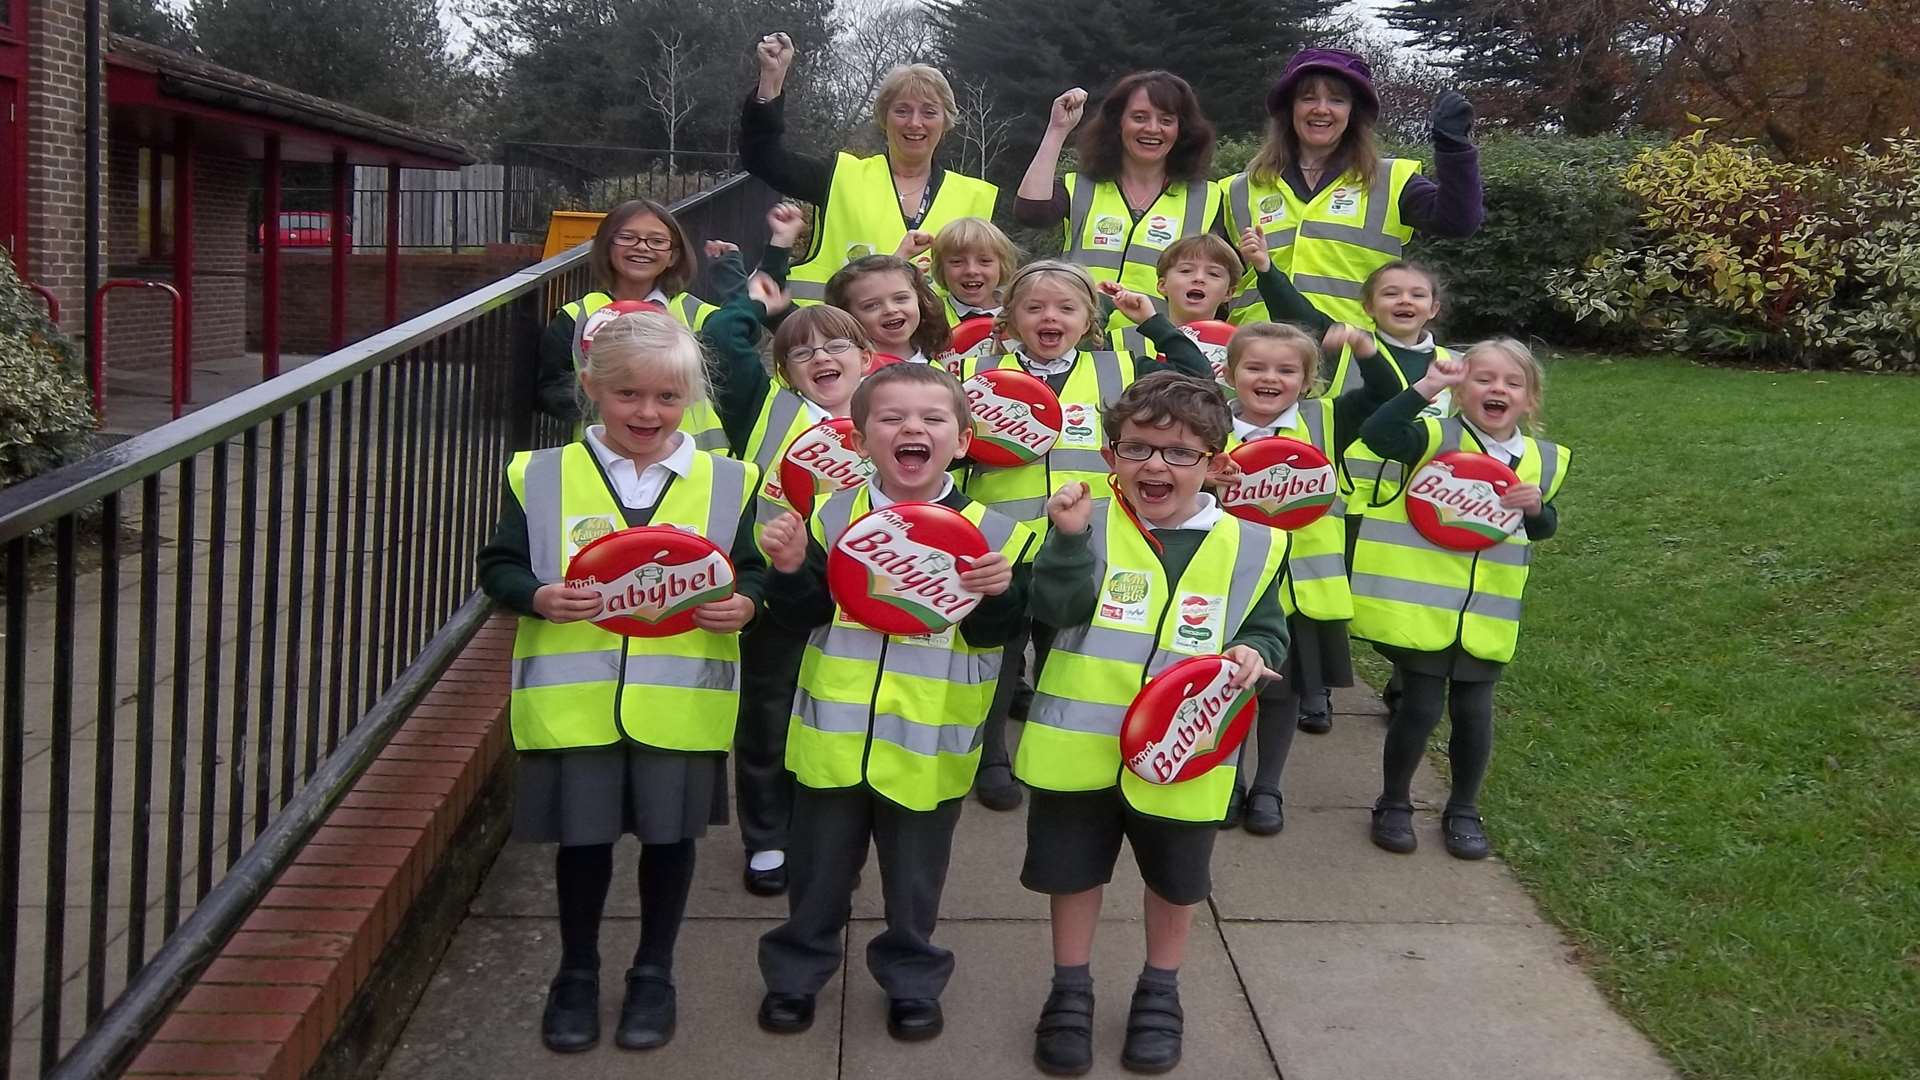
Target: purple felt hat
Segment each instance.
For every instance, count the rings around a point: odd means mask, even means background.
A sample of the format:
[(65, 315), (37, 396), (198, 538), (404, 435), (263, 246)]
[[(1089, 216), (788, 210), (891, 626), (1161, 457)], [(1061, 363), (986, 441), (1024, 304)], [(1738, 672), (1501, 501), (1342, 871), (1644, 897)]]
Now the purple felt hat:
[(1300, 51), (1293, 56), (1267, 96), (1266, 103), (1270, 115), (1279, 115), (1286, 111), (1298, 84), (1310, 75), (1322, 73), (1338, 76), (1353, 86), (1360, 102), (1374, 115), (1379, 115), (1379, 102), (1372, 81), (1370, 68), (1364, 58), (1352, 51), (1334, 48), (1308, 48)]

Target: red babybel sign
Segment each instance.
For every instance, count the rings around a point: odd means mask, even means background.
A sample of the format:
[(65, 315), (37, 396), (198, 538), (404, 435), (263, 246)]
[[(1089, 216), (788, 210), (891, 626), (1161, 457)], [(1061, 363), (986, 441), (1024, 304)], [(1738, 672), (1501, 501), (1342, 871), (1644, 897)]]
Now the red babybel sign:
[(1211, 654), (1182, 659), (1149, 681), (1137, 694), (1125, 716), (1120, 735), (1122, 757), (1128, 769), (1147, 783), (1168, 784), (1196, 778), (1235, 755), (1255, 718), (1255, 687), (1233, 690), (1227, 685), (1240, 666), (1223, 655)]
[(903, 358), (887, 353), (873, 352), (870, 357), (863, 374), (870, 374), (884, 367), (904, 362)]
[(1064, 422), (1060, 401), (1045, 381), (1013, 368), (994, 368), (980, 372), (962, 385), (970, 403), (974, 436), (968, 455), (979, 464), (995, 467), (1012, 467), (1043, 458), (1059, 436)]
[(1217, 381), (1224, 386), (1231, 385), (1227, 373), (1227, 348), (1237, 328), (1227, 322), (1216, 320), (1199, 320), (1179, 326), (1181, 332), (1196, 342), (1212, 367)]
[(1297, 530), (1313, 523), (1329, 512), (1337, 497), (1336, 474), (1330, 461), (1317, 447), (1307, 442), (1283, 436), (1253, 440), (1238, 447), (1228, 455), (1243, 469), (1238, 481), (1220, 486), (1220, 506), (1239, 518), (1286, 530)]
[(589, 313), (576, 322), (574, 352), (577, 367), (588, 354), (593, 340), (597, 333), (609, 323), (623, 315), (639, 312), (662, 312), (666, 309), (654, 300), (614, 300)]
[(1501, 507), (1499, 498), (1521, 481), (1512, 469), (1487, 454), (1462, 451), (1442, 453), (1417, 470), (1406, 487), (1406, 508), (1409, 521), (1425, 538), (1440, 547), (1461, 551), (1477, 551), (1496, 546), (1523, 526), (1523, 511)]
[(646, 526), (615, 531), (586, 544), (567, 562), (567, 586), (599, 591), (604, 605), (593, 621), (603, 629), (633, 637), (666, 637), (695, 629), (693, 610), (701, 605), (729, 597), (734, 593), (735, 572), (727, 555), (705, 537), (668, 526)]
[(959, 576), (990, 550), (981, 531), (959, 512), (931, 503), (898, 503), (869, 513), (852, 523), (829, 552), (827, 569), (828, 587), (837, 605), (860, 624), (883, 634), (911, 636), (937, 632), (961, 620), (977, 606), (982, 596), (961, 586)]
[(993, 334), (993, 318), (986, 316), (974, 316), (963, 320), (952, 329), (948, 349), (942, 359), (948, 370), (958, 376), (962, 374), (965, 361), (970, 358), (985, 355), (994, 347)]
[(804, 431), (791, 442), (779, 466), (780, 487), (788, 503), (803, 516), (809, 515), (818, 493), (852, 489), (866, 483), (873, 471), (872, 464), (849, 446), (853, 427), (850, 417), (837, 417), (825, 420)]

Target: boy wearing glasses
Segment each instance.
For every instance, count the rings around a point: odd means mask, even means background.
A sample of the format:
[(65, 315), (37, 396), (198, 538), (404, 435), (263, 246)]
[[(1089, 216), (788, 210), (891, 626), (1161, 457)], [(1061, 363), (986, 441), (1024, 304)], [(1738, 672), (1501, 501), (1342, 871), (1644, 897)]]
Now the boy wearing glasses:
[(1015, 774), (1032, 792), (1022, 884), (1051, 898), (1054, 979), (1036, 1029), (1035, 1062), (1044, 1073), (1075, 1076), (1091, 1067), (1093, 996), (1089, 962), (1102, 900), (1123, 838), (1130, 844), (1145, 884), (1146, 963), (1132, 997), (1121, 1063), (1133, 1071), (1165, 1072), (1180, 1061), (1184, 1025), (1176, 981), (1196, 905), (1210, 894), (1210, 854), (1233, 787), (1233, 768), (1223, 765), (1195, 779), (1167, 785), (1150, 785), (1123, 769), (1118, 736), (1127, 707), (1146, 680), (1188, 656), (1223, 653), (1240, 665), (1236, 688), (1269, 676), (1287, 654), (1288, 632), (1281, 588), (1289, 542), (1287, 534), (1226, 515), (1202, 486), (1211, 459), (1223, 451), (1233, 423), (1225, 400), (1211, 383), (1169, 372), (1143, 376), (1102, 411), (1106, 461), (1115, 476), (1108, 491), (1070, 482), (1048, 499), (1051, 527), (1035, 561), (1030, 612), (1056, 633), (1015, 759)]

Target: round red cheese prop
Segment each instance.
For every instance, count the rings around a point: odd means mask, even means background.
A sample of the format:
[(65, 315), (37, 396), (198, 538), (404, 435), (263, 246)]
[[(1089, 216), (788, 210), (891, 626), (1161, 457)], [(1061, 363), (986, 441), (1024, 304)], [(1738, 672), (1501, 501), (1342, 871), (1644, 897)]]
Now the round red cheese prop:
[(1239, 669), (1239, 665), (1220, 654), (1196, 656), (1176, 663), (1148, 682), (1135, 697), (1124, 719), (1120, 735), (1122, 757), (1130, 772), (1151, 784), (1167, 784), (1194, 779), (1236, 754), (1256, 715), (1256, 686), (1237, 691), (1227, 688), (1227, 682)]
[(647, 526), (616, 531), (592, 541), (580, 549), (568, 563), (566, 585), (600, 592), (604, 604), (601, 613), (592, 620), (606, 630), (632, 637), (666, 637), (695, 629), (693, 608), (734, 594), (735, 570), (725, 553), (703, 536), (667, 526)]
[(1014, 368), (993, 368), (981, 372), (962, 384), (969, 400), (973, 422), (973, 440), (968, 454), (975, 463), (995, 467), (1010, 467), (1030, 463), (1044, 456), (1060, 435), (1064, 420), (1058, 397), (1044, 381)]
[(624, 315), (636, 312), (661, 312), (666, 309), (656, 302), (647, 300), (613, 300), (576, 321), (574, 352), (576, 367), (581, 366), (590, 349), (593, 338), (605, 325)]
[(870, 374), (884, 367), (904, 362), (902, 358), (893, 354), (873, 352), (862, 374)]
[(1521, 481), (1513, 470), (1493, 457), (1479, 453), (1456, 451), (1440, 454), (1415, 472), (1406, 490), (1406, 509), (1410, 522), (1428, 540), (1440, 547), (1461, 551), (1478, 551), (1497, 545), (1521, 527), (1524, 516), (1521, 510), (1501, 507), (1499, 497)]
[(1286, 437), (1255, 439), (1236, 448), (1229, 456), (1240, 466), (1244, 474), (1231, 486), (1222, 485), (1219, 496), (1222, 508), (1237, 517), (1289, 531), (1305, 528), (1329, 512), (1337, 496), (1335, 470), (1325, 455), (1310, 443)]
[(1236, 329), (1232, 324), (1217, 320), (1199, 320), (1179, 327), (1181, 332), (1196, 342), (1212, 367), (1217, 381), (1220, 385), (1230, 387), (1231, 383), (1227, 371), (1227, 347)]
[(899, 503), (868, 513), (850, 525), (828, 554), (827, 575), (831, 595), (842, 610), (866, 627), (884, 634), (912, 636), (938, 632), (961, 620), (977, 606), (982, 596), (959, 585), (959, 575), (990, 550), (982, 532), (959, 512), (931, 503)]
[(871, 463), (850, 448), (849, 439), (854, 427), (850, 418), (837, 417), (822, 421), (798, 435), (789, 446), (779, 466), (779, 483), (787, 501), (802, 517), (809, 515), (819, 493), (852, 489), (866, 483), (873, 471)]
[(953, 328), (947, 351), (941, 358), (948, 370), (957, 376), (961, 376), (966, 360), (987, 354), (994, 347), (993, 336), (993, 318), (986, 316), (974, 316), (963, 320)]

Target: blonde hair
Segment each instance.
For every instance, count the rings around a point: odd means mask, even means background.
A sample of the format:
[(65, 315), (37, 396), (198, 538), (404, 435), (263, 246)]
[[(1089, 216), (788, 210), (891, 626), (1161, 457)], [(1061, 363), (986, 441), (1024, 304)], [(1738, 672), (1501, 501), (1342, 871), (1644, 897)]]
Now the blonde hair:
[(937, 69), (929, 65), (918, 63), (894, 66), (884, 77), (877, 90), (873, 107), (873, 120), (884, 133), (886, 129), (886, 115), (896, 101), (904, 96), (915, 95), (938, 102), (943, 109), (949, 129), (958, 122), (958, 109), (954, 93), (946, 77)]
[(1019, 340), (1012, 332), (1010, 317), (1020, 296), (1029, 288), (1043, 281), (1064, 281), (1070, 289), (1083, 293), (1088, 305), (1088, 329), (1081, 341), (1091, 340), (1097, 348), (1105, 343), (1099, 294), (1091, 276), (1083, 266), (1062, 260), (1045, 259), (1028, 263), (1015, 272), (1007, 284), (1001, 313), (993, 319), (995, 336), (1002, 341)]
[(978, 217), (962, 217), (950, 222), (937, 233), (931, 248), (932, 263), (931, 276), (937, 285), (951, 292), (951, 285), (945, 280), (943, 264), (946, 258), (962, 253), (975, 252), (989, 254), (999, 262), (1000, 277), (996, 285), (996, 293), (1004, 288), (1019, 265), (1019, 253), (1012, 241), (1000, 228), (989, 221)]
[(786, 356), (794, 348), (806, 342), (816, 340), (824, 342), (842, 339), (853, 341), (863, 353), (870, 354), (873, 350), (871, 341), (862, 324), (849, 312), (830, 304), (817, 304), (793, 310), (780, 324), (772, 337), (771, 352), (773, 374), (781, 385), (791, 388), (793, 384), (787, 369)]
[(1279, 182), (1286, 169), (1300, 160), (1299, 138), (1293, 123), (1293, 104), (1304, 91), (1321, 82), (1344, 88), (1353, 100), (1348, 125), (1327, 164), (1338, 168), (1333, 177), (1354, 176), (1362, 189), (1370, 189), (1380, 168), (1380, 151), (1374, 135), (1375, 114), (1363, 106), (1360, 94), (1348, 79), (1324, 73), (1316, 73), (1299, 80), (1281, 111), (1271, 114), (1265, 140), (1249, 164), (1247, 173), (1256, 183), (1271, 184)]
[[(668, 379), (683, 386), (689, 405), (709, 398), (709, 391), (704, 350), (695, 335), (669, 313), (642, 311), (618, 316), (600, 327), (585, 355), (581, 372), (585, 380), (604, 383), (624, 373), (643, 371)], [(583, 413), (599, 414), (597, 408), (585, 393), (584, 380), (579, 389)]]
[(1265, 321), (1246, 323), (1236, 330), (1228, 344), (1226, 367), (1230, 379), (1248, 349), (1257, 342), (1272, 342), (1295, 350), (1305, 366), (1308, 378), (1300, 394), (1301, 399), (1315, 398), (1324, 394), (1328, 386), (1322, 372), (1322, 354), (1319, 342), (1296, 325)]
[(1544, 431), (1543, 417), (1546, 382), (1544, 367), (1531, 349), (1524, 343), (1510, 336), (1495, 336), (1475, 343), (1466, 350), (1462, 358), (1470, 371), (1476, 356), (1491, 353), (1503, 354), (1517, 365), (1522, 374), (1530, 401), (1530, 408), (1520, 421), (1520, 428), (1530, 435), (1538, 435)]

